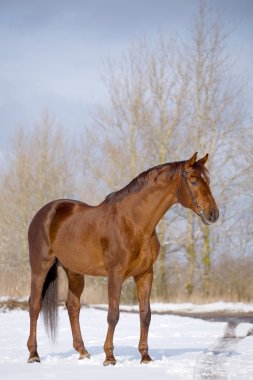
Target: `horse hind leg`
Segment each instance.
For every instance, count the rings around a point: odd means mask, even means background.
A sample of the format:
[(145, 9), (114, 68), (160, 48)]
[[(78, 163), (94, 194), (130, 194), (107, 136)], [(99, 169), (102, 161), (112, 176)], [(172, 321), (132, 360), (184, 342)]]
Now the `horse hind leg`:
[(30, 354), (28, 359), (28, 363), (40, 362), (40, 358), (37, 349), (37, 322), (39, 314), (41, 310), (42, 302), (42, 295), (44, 283), (52, 265), (56, 265), (54, 263), (54, 259), (50, 259), (52, 260), (43, 261), (40, 266), (40, 268), (36, 267), (36, 272), (32, 268), (31, 279), (31, 292), (29, 300), (30, 327), (30, 332), (29, 337), (27, 342), (27, 346)]
[(68, 278), (69, 286), (68, 293), (66, 301), (66, 306), (68, 311), (71, 328), (72, 332), (73, 340), (73, 346), (78, 353), (80, 354), (79, 359), (90, 358), (90, 354), (88, 352), (85, 348), (81, 333), (80, 325), (79, 321), (80, 309), (80, 298), (84, 288), (84, 276), (75, 273), (65, 269)]

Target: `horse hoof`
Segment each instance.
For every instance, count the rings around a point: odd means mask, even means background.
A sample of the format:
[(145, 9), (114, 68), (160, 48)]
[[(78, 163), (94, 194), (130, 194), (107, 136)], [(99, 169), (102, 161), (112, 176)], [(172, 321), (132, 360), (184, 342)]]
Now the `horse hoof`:
[(148, 364), (153, 361), (150, 357), (151, 356), (147, 355), (141, 359), (140, 363), (143, 364)]
[(106, 359), (103, 363), (104, 366), (110, 366), (110, 365), (114, 366), (116, 363), (116, 359)]
[(29, 357), (28, 361), (26, 362), (31, 363), (40, 363), (40, 358), (37, 356), (33, 356), (35, 357)]
[(80, 354), (79, 359), (80, 360), (86, 359), (90, 359), (91, 355), (90, 356), (89, 352), (85, 352), (85, 353)]

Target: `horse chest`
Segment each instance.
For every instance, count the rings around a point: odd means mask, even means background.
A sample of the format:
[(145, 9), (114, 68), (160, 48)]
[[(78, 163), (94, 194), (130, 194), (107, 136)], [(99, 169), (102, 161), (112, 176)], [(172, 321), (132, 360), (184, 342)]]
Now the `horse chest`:
[(129, 275), (132, 276), (136, 276), (146, 271), (151, 268), (157, 259), (159, 253), (160, 245), (156, 233), (154, 233), (151, 238), (144, 239), (142, 240), (142, 244), (139, 250), (139, 252), (134, 253), (133, 251), (132, 254), (132, 261), (130, 267)]
[(138, 251), (140, 252), (131, 252), (129, 253), (130, 257), (128, 264), (127, 276), (136, 276), (148, 270), (154, 263), (154, 257), (151, 252), (150, 247), (144, 246)]

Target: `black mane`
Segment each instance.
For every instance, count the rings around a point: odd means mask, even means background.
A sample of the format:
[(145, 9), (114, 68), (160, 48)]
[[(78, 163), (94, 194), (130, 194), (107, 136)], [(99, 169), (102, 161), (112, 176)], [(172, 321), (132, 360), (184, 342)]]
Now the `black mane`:
[(185, 161), (178, 161), (180, 162), (167, 163), (156, 166), (149, 169), (141, 173), (136, 177), (127, 185), (121, 189), (117, 191), (111, 193), (105, 198), (104, 203), (108, 203), (111, 204), (120, 201), (128, 195), (132, 193), (139, 192), (147, 183), (150, 176), (153, 175), (154, 178), (158, 176), (163, 168), (167, 167), (167, 177), (168, 181), (181, 171)]

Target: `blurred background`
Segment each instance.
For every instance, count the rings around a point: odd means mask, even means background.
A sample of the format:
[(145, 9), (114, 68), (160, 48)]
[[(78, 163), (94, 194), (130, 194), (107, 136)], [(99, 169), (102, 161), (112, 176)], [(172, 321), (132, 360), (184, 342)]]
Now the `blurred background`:
[[(107, 194), (123, 187), (142, 171), (161, 163), (187, 159), (197, 150), (201, 156), (208, 152), (210, 156), (207, 166), (210, 172), (212, 190), (220, 210), (220, 220), (214, 225), (206, 228), (194, 214), (177, 205), (172, 207), (160, 223), (158, 229), (161, 246), (160, 255), (155, 267), (155, 279), (152, 294), (152, 301), (180, 301), (205, 302), (217, 300), (249, 302), (253, 300), (253, 196), (252, 192), (253, 174), (253, 120), (252, 116), (253, 54), (253, 3), (249, 0), (195, 0), (141, 0), (27, 1), (0, 0), (0, 192), (0, 296), (27, 297), (30, 290), (30, 269), (28, 260), (27, 229), (32, 217), (45, 203), (58, 198), (74, 198), (96, 206)], [(107, 297), (106, 278), (87, 278), (87, 285), (83, 295), (83, 302), (104, 303)], [(123, 303), (135, 303), (136, 297), (132, 279), (125, 283), (121, 299)], [(62, 273), (60, 293), (63, 299), (66, 291), (66, 282)]]

